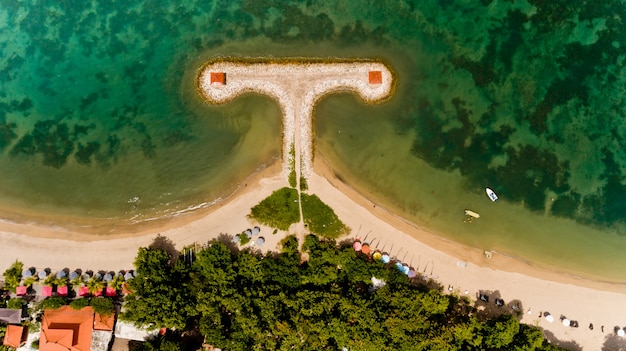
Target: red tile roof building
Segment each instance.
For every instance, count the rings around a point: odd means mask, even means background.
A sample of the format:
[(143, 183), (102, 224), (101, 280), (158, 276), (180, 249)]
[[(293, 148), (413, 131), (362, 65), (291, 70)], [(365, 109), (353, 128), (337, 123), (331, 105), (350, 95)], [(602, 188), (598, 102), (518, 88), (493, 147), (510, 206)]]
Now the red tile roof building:
[(24, 327), (16, 325), (8, 325), (5, 333), (3, 345), (11, 347), (16, 348), (20, 347), (26, 340), (26, 335), (24, 332)]
[(90, 351), (94, 321), (94, 311), (92, 307), (85, 307), (80, 310), (75, 310), (67, 305), (55, 310), (45, 310), (42, 320), (39, 348), (40, 351)]

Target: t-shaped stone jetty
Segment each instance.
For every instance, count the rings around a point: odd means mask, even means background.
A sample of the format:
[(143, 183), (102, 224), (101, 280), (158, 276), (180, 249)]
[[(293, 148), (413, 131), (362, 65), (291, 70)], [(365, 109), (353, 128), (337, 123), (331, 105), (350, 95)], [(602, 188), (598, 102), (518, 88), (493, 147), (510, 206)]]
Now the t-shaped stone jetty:
[(206, 64), (200, 72), (198, 84), (200, 91), (210, 102), (218, 104), (227, 102), (246, 92), (252, 92), (269, 95), (278, 101), (283, 115), (283, 170), (286, 177), (292, 170), (301, 177), (308, 178), (312, 171), (312, 134), (312, 115), (315, 104), (321, 97), (330, 93), (348, 91), (356, 92), (364, 100), (369, 103), (379, 102), (390, 96), (393, 85), (393, 75), (386, 65), (380, 62), (369, 61), (339, 62), (324, 62), (293, 60), (288, 60), (281, 62), (251, 62), (224, 59)]

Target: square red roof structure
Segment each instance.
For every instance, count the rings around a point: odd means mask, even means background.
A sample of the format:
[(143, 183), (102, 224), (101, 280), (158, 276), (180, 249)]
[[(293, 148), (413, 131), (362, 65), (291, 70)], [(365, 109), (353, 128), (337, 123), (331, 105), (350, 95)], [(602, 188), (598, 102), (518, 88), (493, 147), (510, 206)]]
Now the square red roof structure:
[(78, 311), (73, 309), (68, 304), (58, 309), (54, 310), (45, 310), (42, 318), (39, 348), (40, 351), (90, 351), (92, 336), (94, 317), (94, 312), (93, 308), (88, 306)]
[(223, 72), (211, 72), (210, 75), (210, 84), (216, 84), (225, 85), (226, 83), (226, 74)]
[(78, 295), (81, 296), (87, 296), (89, 295), (89, 291), (88, 287), (84, 286), (81, 286), (79, 289)]
[(52, 290), (53, 290), (51, 286), (43, 286), (42, 289), (42, 296), (47, 297), (53, 296), (52, 295)]
[(57, 288), (57, 296), (67, 296), (68, 294), (68, 287), (66, 286), (60, 286), (58, 287)]
[(17, 286), (16, 289), (16, 295), (19, 296), (25, 296), (27, 293), (27, 286)]
[(369, 84), (377, 85), (378, 84), (382, 84), (382, 72), (380, 71), (369, 71)]
[(14, 348), (18, 348), (25, 343), (26, 339), (26, 335), (24, 332), (24, 327), (16, 325), (8, 325), (5, 333), (3, 345)]
[(105, 291), (105, 295), (108, 297), (113, 297), (117, 295), (115, 288), (108, 286), (107, 286)]

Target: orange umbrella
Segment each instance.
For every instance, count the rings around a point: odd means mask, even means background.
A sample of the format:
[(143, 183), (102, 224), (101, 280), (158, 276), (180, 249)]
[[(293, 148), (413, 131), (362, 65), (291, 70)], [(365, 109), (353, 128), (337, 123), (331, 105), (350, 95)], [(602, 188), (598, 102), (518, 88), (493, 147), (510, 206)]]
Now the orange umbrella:
[(368, 243), (363, 243), (361, 248), (361, 252), (362, 252), (367, 255), (371, 254), (370, 253), (370, 247)]

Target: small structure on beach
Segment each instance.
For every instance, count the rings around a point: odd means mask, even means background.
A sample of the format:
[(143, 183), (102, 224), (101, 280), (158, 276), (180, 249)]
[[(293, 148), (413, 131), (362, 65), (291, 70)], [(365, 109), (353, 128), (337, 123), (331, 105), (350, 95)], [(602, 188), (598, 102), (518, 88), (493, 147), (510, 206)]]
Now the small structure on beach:
[(0, 322), (3, 322), (9, 324), (19, 324), (21, 321), (21, 317), (22, 311), (19, 309), (0, 308)]
[(17, 349), (25, 343), (27, 334), (23, 326), (19, 325), (8, 325), (5, 334), (3, 344), (10, 347)]
[(382, 84), (382, 71), (369, 71), (369, 84), (373, 85), (377, 85)]
[(226, 83), (226, 73), (222, 72), (211, 72), (210, 75), (210, 84), (213, 85), (225, 85)]

